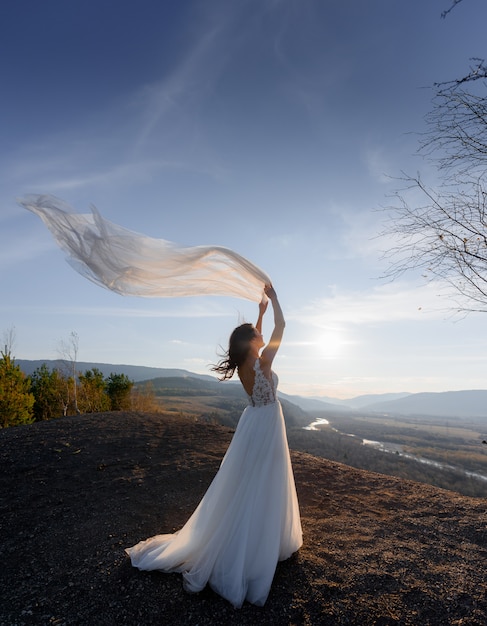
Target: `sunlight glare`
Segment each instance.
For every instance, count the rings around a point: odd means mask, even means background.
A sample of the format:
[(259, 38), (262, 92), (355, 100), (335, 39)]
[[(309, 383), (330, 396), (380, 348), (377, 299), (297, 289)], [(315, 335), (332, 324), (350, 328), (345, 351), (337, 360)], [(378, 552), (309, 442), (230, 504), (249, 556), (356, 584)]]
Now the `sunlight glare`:
[(344, 350), (347, 343), (343, 334), (343, 332), (338, 329), (331, 329), (321, 333), (317, 336), (316, 343), (317, 349), (321, 357), (329, 359), (338, 358), (343, 355)]

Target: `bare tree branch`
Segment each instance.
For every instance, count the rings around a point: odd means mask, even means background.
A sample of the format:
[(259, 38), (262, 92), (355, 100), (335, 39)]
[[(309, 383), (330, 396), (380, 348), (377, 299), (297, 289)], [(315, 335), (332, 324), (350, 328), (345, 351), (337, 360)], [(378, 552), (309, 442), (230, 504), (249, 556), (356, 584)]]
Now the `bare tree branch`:
[(4, 331), (3, 337), (4, 349), (4, 354), (10, 356), (14, 348), (15, 341), (16, 339), (16, 335), (15, 326), (11, 326), (8, 330)]
[(452, 0), (452, 3), (450, 7), (446, 10), (441, 13), (441, 17), (443, 18), (447, 18), (446, 17), (459, 3), (463, 1), (464, 0)]
[[(435, 165), (442, 181), (438, 189), (433, 190), (425, 185), (419, 176), (404, 175), (402, 180), (406, 187), (396, 193), (394, 204), (386, 209), (389, 217), (382, 235), (393, 243), (384, 256), (390, 262), (384, 277), (394, 278), (410, 271), (420, 271), (426, 279), (437, 280), (449, 286), (451, 295), (462, 312), (479, 311), (487, 312), (487, 66), (482, 58), (473, 58), (469, 72), (461, 78), (436, 84), (432, 109), (426, 116), (427, 130), (421, 137), (418, 151)], [(444, 19), (462, 0), (451, 0), (451, 6), (441, 14)], [(421, 197), (410, 204), (411, 192)]]
[[(418, 176), (403, 178), (406, 185), (404, 191), (395, 193), (396, 203), (387, 208), (389, 218), (382, 234), (395, 242), (384, 255), (390, 264), (383, 277), (394, 279), (412, 270), (420, 271), (427, 280), (438, 280), (449, 285), (452, 298), (457, 302), (459, 311), (487, 311), (487, 228), (486, 221), (487, 195), (481, 179), (464, 183), (458, 182), (455, 188), (434, 192), (426, 187)], [(420, 191), (427, 201), (424, 205), (410, 206), (404, 196), (412, 189)]]
[(477, 94), (458, 87), (457, 81), (443, 86), (438, 91), (433, 100), (433, 109), (426, 117), (428, 130), (421, 138), (419, 152), (434, 160), (439, 169), (448, 170), (457, 170), (457, 175), (467, 172), (471, 177), (473, 168), (480, 174), (484, 173), (487, 166), (487, 103), (484, 83), (478, 83)]
[(69, 368), (68, 370), (73, 382), (73, 402), (76, 413), (80, 413), (78, 406), (78, 401), (77, 392), (78, 388), (77, 381), (77, 373), (76, 368), (79, 345), (79, 336), (75, 331), (71, 331), (69, 341), (61, 340), (59, 347), (59, 351), (61, 358), (69, 364)]

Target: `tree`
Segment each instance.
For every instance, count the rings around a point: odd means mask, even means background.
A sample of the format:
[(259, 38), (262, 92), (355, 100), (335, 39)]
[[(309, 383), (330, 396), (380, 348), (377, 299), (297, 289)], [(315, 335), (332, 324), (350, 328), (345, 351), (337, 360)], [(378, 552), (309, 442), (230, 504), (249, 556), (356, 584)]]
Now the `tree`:
[(411, 270), (421, 270), (425, 278), (438, 280), (450, 286), (451, 297), (456, 303), (456, 309), (463, 312), (478, 311), (487, 312), (487, 196), (483, 181), (458, 183), (455, 191), (434, 191), (426, 187), (418, 176), (405, 179), (411, 189), (420, 190), (427, 200), (425, 204), (410, 206), (401, 194), (397, 194), (398, 204), (388, 208), (391, 214), (384, 234), (395, 237), (395, 242), (385, 256), (392, 260), (384, 276), (395, 278)]
[(110, 409), (110, 401), (106, 391), (106, 384), (102, 372), (95, 367), (91, 370), (87, 370), (84, 374), (79, 375), (80, 388), (79, 389), (79, 410), (84, 413), (89, 413), (106, 411)]
[(134, 387), (133, 388), (131, 394), (131, 407), (133, 411), (148, 412), (157, 412), (161, 410), (161, 408), (156, 399), (154, 388), (152, 381), (147, 381)]
[(125, 374), (121, 374), (111, 373), (109, 377), (106, 380), (106, 391), (110, 400), (110, 409), (115, 411), (122, 410), (126, 410), (131, 408), (131, 391), (134, 384)]
[(5, 348), (5, 353), (11, 354), (14, 349), (16, 331), (15, 333), (15, 327), (11, 326), (8, 330), (4, 331), (3, 336), (3, 344)]
[(69, 402), (67, 395), (69, 387), (69, 381), (56, 369), (50, 371), (45, 363), (35, 370), (31, 376), (31, 387), (35, 400), (33, 408), (34, 416), (36, 421), (51, 419), (62, 415), (66, 415)]
[(451, 0), (451, 4), (450, 7), (442, 12), (441, 17), (444, 18), (459, 4), (464, 0)]
[(1, 357), (0, 362), (0, 427), (5, 427), (23, 424), (27, 424), (33, 422), (33, 411), (34, 397), (30, 390), (30, 381), (24, 374), (11, 356), (9, 349), (5, 346), (5, 351), (0, 353)]
[[(428, 131), (421, 137), (419, 152), (435, 163), (441, 182), (437, 189), (431, 189), (422, 181), (420, 175), (403, 177), (405, 188), (395, 194), (396, 202), (388, 208), (389, 218), (382, 234), (393, 239), (393, 243), (385, 255), (391, 262), (384, 276), (394, 278), (412, 270), (421, 271), (426, 278), (438, 280), (448, 285), (457, 309), (464, 312), (477, 311), (487, 312), (487, 82), (487, 66), (482, 59), (473, 59), (473, 65), (464, 77), (449, 82), (436, 84), (432, 110), (426, 117)], [(411, 204), (408, 200), (409, 192), (420, 193), (421, 201)], [(444, 17), (462, 0), (453, 0), (451, 7), (443, 13)]]
[(70, 381), (72, 382), (74, 410), (78, 415), (80, 412), (78, 405), (77, 372), (76, 368), (79, 345), (79, 339), (78, 335), (75, 331), (71, 331), (69, 341), (62, 340), (60, 344), (59, 351), (63, 360), (67, 363), (70, 374)]

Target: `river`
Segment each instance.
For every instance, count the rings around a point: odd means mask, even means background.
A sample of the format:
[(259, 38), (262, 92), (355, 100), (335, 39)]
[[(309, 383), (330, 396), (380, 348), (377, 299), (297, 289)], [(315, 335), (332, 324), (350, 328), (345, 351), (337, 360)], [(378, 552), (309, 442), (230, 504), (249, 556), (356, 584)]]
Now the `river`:
[[(362, 444), (370, 446), (384, 453), (395, 454), (408, 459), (443, 470), (449, 470), (461, 473), (471, 478), (487, 481), (487, 476), (443, 463), (422, 457), (420, 457), (404, 452), (403, 446), (399, 444), (387, 443), (366, 439), (362, 439)], [(303, 428), (306, 430), (315, 431), (320, 430), (322, 426), (329, 426), (329, 421), (323, 418), (320, 418)], [(339, 433), (349, 436), (356, 436), (343, 433)], [(340, 432), (334, 428), (335, 432)]]
[(466, 476), (484, 481), (487, 481), (487, 476), (443, 463), (422, 457), (420, 457), (404, 452), (402, 445), (363, 439), (362, 442), (365, 445), (369, 445), (380, 451), (387, 453), (392, 453), (408, 459), (416, 461), (420, 463), (438, 468), (444, 470), (451, 470), (456, 472), (460, 472)]

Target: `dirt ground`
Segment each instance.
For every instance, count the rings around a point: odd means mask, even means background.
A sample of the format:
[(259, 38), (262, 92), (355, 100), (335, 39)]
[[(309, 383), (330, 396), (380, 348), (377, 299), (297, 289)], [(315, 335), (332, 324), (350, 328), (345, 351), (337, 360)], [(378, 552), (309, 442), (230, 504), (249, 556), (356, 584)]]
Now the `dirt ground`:
[(227, 428), (156, 414), (109, 413), (65, 418), (0, 431), (0, 529), (2, 566), (0, 570), (0, 626), (45, 625), (191, 625), (357, 625), (484, 626), (487, 622), (487, 500), (469, 498), (422, 484), (358, 470), (299, 452), (291, 452), (304, 530), (304, 546), (293, 558), (279, 564), (267, 604), (261, 608), (246, 604), (238, 611), (209, 589), (195, 595), (184, 592), (180, 575), (140, 572), (131, 566), (124, 548), (157, 533), (177, 531), (191, 514), (213, 478), (233, 433)]

